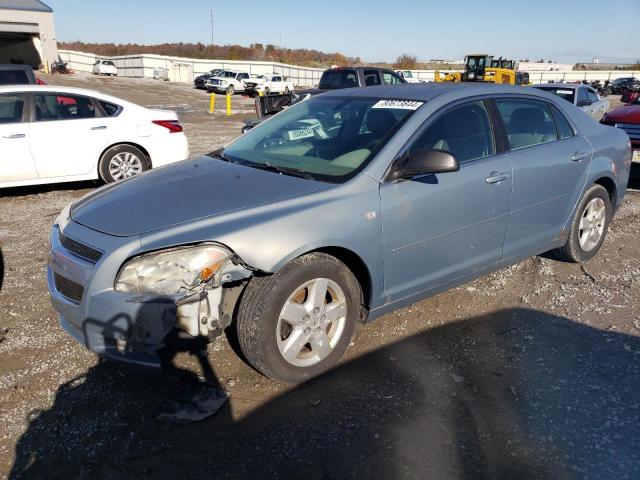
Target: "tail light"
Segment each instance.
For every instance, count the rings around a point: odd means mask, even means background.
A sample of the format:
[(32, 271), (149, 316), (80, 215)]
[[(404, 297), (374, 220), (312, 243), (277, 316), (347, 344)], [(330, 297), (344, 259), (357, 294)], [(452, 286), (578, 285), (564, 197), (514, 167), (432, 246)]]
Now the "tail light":
[(168, 129), (171, 133), (175, 133), (182, 132), (183, 128), (180, 124), (178, 120), (153, 120), (152, 123)]

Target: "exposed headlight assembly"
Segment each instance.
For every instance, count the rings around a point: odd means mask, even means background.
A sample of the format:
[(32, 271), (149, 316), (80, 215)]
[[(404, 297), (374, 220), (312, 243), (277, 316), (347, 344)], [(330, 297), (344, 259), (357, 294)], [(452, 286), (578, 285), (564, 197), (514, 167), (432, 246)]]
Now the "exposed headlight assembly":
[(125, 263), (115, 281), (115, 290), (121, 292), (143, 294), (158, 294), (169, 295), (184, 292), (210, 280), (233, 254), (223, 246), (208, 244), (181, 247), (154, 252), (136, 257)]

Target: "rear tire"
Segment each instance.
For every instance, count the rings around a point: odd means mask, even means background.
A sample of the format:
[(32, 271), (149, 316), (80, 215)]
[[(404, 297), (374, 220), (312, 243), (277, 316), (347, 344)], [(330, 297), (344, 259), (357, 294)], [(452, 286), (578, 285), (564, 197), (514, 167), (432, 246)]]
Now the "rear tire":
[(283, 383), (296, 384), (322, 374), (334, 366), (350, 345), (358, 321), (363, 300), (360, 285), (350, 270), (339, 259), (323, 253), (311, 253), (293, 260), (278, 272), (266, 277), (255, 277), (251, 279), (244, 292), (238, 309), (237, 328), (238, 339), (242, 352), (253, 367), (270, 378)]
[(577, 263), (588, 261), (597, 253), (604, 242), (613, 211), (608, 191), (600, 185), (594, 184), (584, 194), (576, 211), (567, 240), (564, 246), (551, 252), (555, 257), (561, 260)]
[(131, 145), (122, 144), (113, 146), (104, 152), (99, 162), (99, 174), (103, 181), (107, 183), (111, 183), (135, 176), (151, 168), (150, 161), (141, 150)]

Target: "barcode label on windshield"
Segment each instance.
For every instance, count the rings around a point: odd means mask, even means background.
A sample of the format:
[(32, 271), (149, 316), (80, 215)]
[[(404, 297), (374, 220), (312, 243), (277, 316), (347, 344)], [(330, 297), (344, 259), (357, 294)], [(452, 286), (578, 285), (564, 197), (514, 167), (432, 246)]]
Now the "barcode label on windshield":
[(293, 130), (288, 131), (289, 140), (295, 140), (313, 137), (315, 136), (312, 128), (305, 128), (301, 129)]
[(371, 108), (376, 109), (397, 109), (416, 110), (425, 103), (418, 101), (398, 100), (380, 100)]
[(560, 94), (573, 94), (573, 91), (571, 90), (557, 90), (557, 93)]

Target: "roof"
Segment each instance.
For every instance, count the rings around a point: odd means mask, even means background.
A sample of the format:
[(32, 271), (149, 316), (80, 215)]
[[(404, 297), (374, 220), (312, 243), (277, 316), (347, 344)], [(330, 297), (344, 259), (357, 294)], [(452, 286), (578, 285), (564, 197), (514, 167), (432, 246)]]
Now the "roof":
[(38, 0), (0, 0), (0, 9), (9, 10), (33, 11), (38, 12), (43, 12), (52, 13), (53, 11), (49, 6)]
[(498, 93), (511, 94), (518, 93), (549, 98), (550, 93), (537, 89), (512, 85), (504, 85), (481, 82), (467, 82), (459, 83), (449, 82), (437, 83), (433, 82), (420, 84), (405, 84), (373, 86), (362, 88), (353, 88), (334, 90), (323, 94), (329, 96), (350, 96), (406, 100), (421, 101), (428, 101), (440, 95), (445, 95), (451, 98), (463, 98), (476, 95), (489, 95)]
[(542, 83), (544, 84), (539, 84), (533, 85), (533, 87), (540, 88), (548, 87), (551, 88), (573, 89), (577, 89), (578, 87), (585, 86), (589, 87), (591, 85), (586, 85), (579, 83)]

